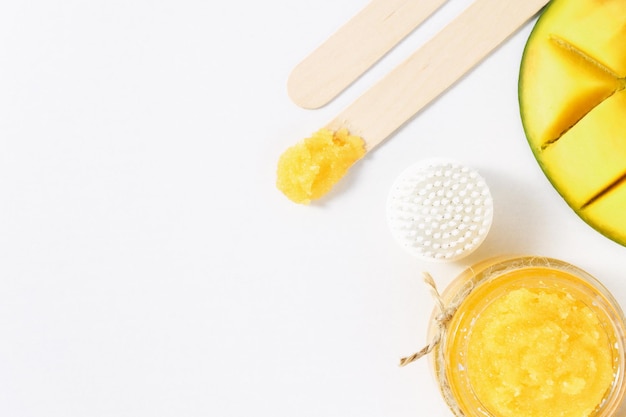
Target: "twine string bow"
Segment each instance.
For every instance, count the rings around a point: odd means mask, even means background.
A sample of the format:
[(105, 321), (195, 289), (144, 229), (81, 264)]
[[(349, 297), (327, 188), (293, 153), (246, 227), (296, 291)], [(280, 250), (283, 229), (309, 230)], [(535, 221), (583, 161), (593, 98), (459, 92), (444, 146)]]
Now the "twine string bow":
[(425, 272), (423, 274), (423, 280), (429, 288), (432, 296), (439, 310), (439, 313), (433, 317), (433, 322), (436, 327), (434, 336), (428, 345), (427, 345), (419, 351), (409, 356), (401, 358), (400, 365), (402, 367), (414, 362), (427, 355), (440, 343), (445, 333), (448, 324), (452, 318), (458, 307), (458, 305), (446, 306), (441, 295), (438, 290), (435, 281), (429, 273)]

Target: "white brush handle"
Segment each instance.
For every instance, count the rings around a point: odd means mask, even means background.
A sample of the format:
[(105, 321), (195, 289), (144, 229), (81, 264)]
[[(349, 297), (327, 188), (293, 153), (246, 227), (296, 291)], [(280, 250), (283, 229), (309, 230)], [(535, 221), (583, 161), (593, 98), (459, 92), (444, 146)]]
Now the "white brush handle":
[(305, 108), (318, 108), (328, 103), (396, 45), (447, 0), (373, 0), (326, 41), (294, 68), (288, 80), (287, 87), (290, 98), (298, 105)]
[(419, 49), (411, 56), (365, 93), (327, 125), (329, 129), (336, 130), (343, 127), (348, 128), (351, 133), (363, 137), (368, 151), (378, 145), (478, 63), (547, 4), (549, 0), (476, 0), (461, 14)]

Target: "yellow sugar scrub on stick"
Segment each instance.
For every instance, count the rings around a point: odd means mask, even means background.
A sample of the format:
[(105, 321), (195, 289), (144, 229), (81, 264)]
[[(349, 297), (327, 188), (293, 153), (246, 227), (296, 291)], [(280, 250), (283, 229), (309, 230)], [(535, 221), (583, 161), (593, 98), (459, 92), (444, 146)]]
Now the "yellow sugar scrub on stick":
[(587, 273), (569, 264), (555, 259), (534, 257), (490, 259), (463, 272), (440, 296), (431, 277), (426, 280), (436, 297), (439, 306), (433, 314), (430, 330), (431, 343), (417, 354), (403, 359), (403, 366), (431, 352), (431, 363), (443, 397), (456, 417), (612, 417), (626, 415), (624, 365), (625, 361), (626, 325), (618, 303), (601, 283)]
[[(383, 142), (480, 62), (521, 26), (528, 22), (549, 0), (530, 0), (511, 2), (499, 0), (479, 0), (474, 2), (427, 42), (342, 111), (317, 134), (284, 153), (279, 163), (277, 186), (291, 199), (300, 203), (306, 203), (325, 195), (354, 162)], [(331, 88), (330, 94), (316, 95), (310, 103), (310, 78), (320, 80), (319, 73), (309, 71), (319, 65), (326, 74), (326, 69), (345, 71), (345, 66), (328, 64), (325, 53), (316, 54), (307, 62), (303, 71), (301, 66), (295, 78), (290, 78), (289, 87), (290, 95), (306, 107), (318, 107), (339, 91)], [(406, 6), (407, 13), (421, 13), (422, 8), (409, 6), (407, 2), (381, 0), (366, 13), (372, 13), (382, 20), (389, 20), (389, 8)], [(336, 51), (362, 39), (362, 30), (348, 30), (323, 47)], [(355, 66), (363, 56), (366, 67), (372, 64), (371, 58), (358, 54), (349, 59)], [(381, 45), (383, 51), (399, 39), (393, 36)], [(420, 20), (419, 16), (413, 15), (407, 25), (402, 25), (405, 30)], [(360, 72), (353, 73), (340, 82), (340, 89)], [(347, 148), (337, 145), (347, 141)], [(393, 25), (394, 29), (400, 30), (398, 25)], [(340, 44), (333, 44), (338, 39)]]
[(362, 138), (350, 134), (347, 129), (332, 131), (328, 129), (321, 129), (305, 140), (287, 149), (279, 158), (277, 172), (277, 186), (288, 198), (297, 203), (306, 204), (323, 196), (342, 178), (353, 164), (365, 155), (365, 144)]

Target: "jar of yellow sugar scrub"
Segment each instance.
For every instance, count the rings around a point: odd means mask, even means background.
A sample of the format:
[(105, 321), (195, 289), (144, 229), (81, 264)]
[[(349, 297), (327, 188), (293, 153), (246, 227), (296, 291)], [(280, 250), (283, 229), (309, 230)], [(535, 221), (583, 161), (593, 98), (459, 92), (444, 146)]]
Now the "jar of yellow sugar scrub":
[(625, 343), (626, 327), (623, 313), (615, 299), (601, 283), (583, 270), (562, 261), (539, 257), (514, 257), (487, 261), (470, 268), (461, 274), (438, 299), (439, 305), (435, 311), (430, 329), (431, 345), (431, 363), (442, 394), (455, 416), (473, 417), (583, 417), (626, 416), (625, 393)]

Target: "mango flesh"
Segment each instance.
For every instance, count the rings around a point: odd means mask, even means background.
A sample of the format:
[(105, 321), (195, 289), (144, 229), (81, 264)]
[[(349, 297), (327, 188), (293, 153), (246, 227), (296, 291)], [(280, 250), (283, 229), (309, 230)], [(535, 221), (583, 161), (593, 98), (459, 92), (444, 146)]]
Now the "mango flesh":
[(521, 117), (528, 141), (539, 164), (555, 188), (580, 217), (597, 230), (622, 245), (626, 244), (626, 2), (622, 0), (553, 0), (538, 20), (528, 40), (521, 65), (519, 91)]

